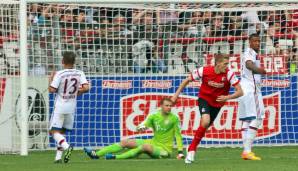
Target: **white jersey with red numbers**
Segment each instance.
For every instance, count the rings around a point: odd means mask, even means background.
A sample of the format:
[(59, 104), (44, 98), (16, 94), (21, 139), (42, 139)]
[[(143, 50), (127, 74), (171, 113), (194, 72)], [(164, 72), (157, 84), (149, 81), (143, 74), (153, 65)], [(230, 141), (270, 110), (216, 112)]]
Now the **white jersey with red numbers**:
[(76, 104), (77, 94), (80, 87), (84, 84), (88, 84), (84, 72), (76, 69), (63, 69), (65, 70), (58, 71), (55, 75), (50, 85), (53, 88), (57, 89), (57, 93), (56, 95), (53, 113), (56, 114), (74, 114), (76, 109)]
[(213, 66), (205, 66), (207, 67), (202, 67), (194, 70), (191, 74), (193, 81), (196, 80), (201, 80), (202, 82), (201, 87), (199, 93), (199, 98), (201, 98), (207, 101), (210, 106), (215, 107), (221, 107), (225, 104), (224, 103), (218, 102), (216, 100), (218, 96), (223, 95), (228, 95), (231, 86), (236, 86), (239, 82), (239, 81), (235, 74), (231, 71), (227, 69), (225, 73), (221, 73), (219, 74), (215, 73), (215, 67)]

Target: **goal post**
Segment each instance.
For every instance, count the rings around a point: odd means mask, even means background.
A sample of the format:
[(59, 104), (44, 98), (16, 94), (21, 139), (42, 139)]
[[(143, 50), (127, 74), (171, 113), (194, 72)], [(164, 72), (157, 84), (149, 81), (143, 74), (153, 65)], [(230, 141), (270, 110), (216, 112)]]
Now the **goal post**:
[[(266, 118), (263, 123), (263, 127), (258, 131), (257, 145), (265, 146), (278, 145), (298, 145), (298, 135), (297, 101), (298, 31), (298, 5), (296, 1), (275, 1), (255, 0), (256, 4), (246, 4), (239, 0), (227, 2), (222, 0), (200, 1), (187, 0), (182, 3), (176, 0), (157, 1), (153, 0), (21, 0), (0, 2), (0, 12), (3, 14), (0, 21), (2, 43), (0, 49), (7, 56), (1, 60), (0, 97), (0, 129), (12, 130), (7, 133), (0, 131), (0, 139), (5, 138), (10, 141), (0, 142), (0, 153), (9, 153), (16, 152), (26, 156), (29, 150), (41, 150), (50, 149), (55, 146), (48, 134), (48, 125), (54, 102), (54, 95), (47, 93), (48, 77), (52, 72), (62, 69), (61, 61), (63, 52), (72, 51), (77, 54), (76, 68), (83, 70), (93, 86), (90, 92), (78, 98), (74, 129), (67, 137), (68, 141), (77, 148), (88, 146), (100, 147), (117, 142), (124, 138), (150, 138), (153, 132), (149, 131), (141, 134), (135, 131), (136, 125), (142, 122), (148, 113), (158, 110), (158, 101), (163, 97), (172, 95), (189, 72), (200, 66), (213, 64), (213, 55), (219, 53), (230, 54), (230, 69), (239, 74), (241, 55), (248, 46), (248, 35), (257, 32), (261, 37), (260, 58), (269, 75), (263, 77), (262, 88), (266, 110)], [(241, 146), (240, 122), (237, 117), (237, 101), (230, 101), (222, 110), (214, 124), (208, 131), (200, 146), (206, 147), (227, 147)], [(184, 91), (173, 110), (181, 118), (181, 126), (185, 147), (189, 144), (195, 130), (199, 125), (200, 115), (197, 105), (197, 95), (201, 82), (192, 82)]]
[(21, 132), (21, 140), (20, 155), (25, 156), (29, 155), (28, 154), (28, 103), (27, 91), (28, 87), (28, 70), (27, 45), (27, 4), (25, 0), (21, 0), (20, 3), (20, 10), (19, 14), (20, 24), (20, 65), (21, 91), (20, 95), (21, 103), (21, 120), (22, 120), (20, 128)]

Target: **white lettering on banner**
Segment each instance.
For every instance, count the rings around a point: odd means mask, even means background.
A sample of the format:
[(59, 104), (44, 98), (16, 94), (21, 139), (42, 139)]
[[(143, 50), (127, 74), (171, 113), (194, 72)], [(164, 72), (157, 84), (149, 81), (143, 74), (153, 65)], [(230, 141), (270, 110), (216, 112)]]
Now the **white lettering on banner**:
[(274, 129), (275, 125), (275, 121), (276, 113), (277, 112), (275, 107), (273, 106), (268, 106), (266, 107), (265, 108), (265, 112), (267, 111), (269, 112), (268, 123), (268, 128), (270, 129)]
[[(228, 129), (226, 130), (231, 130), (232, 128), (232, 122), (234, 110), (234, 107), (232, 106), (226, 106), (222, 107), (222, 108), (214, 122), (214, 125), (215, 129), (219, 130)], [(222, 125), (221, 122), (222, 115), (225, 113), (227, 113), (226, 122), (225, 121)], [(236, 128), (234, 129), (238, 129), (240, 128)]]
[(106, 88), (121, 89), (128, 89), (132, 88), (132, 82), (131, 80), (127, 81), (123, 81), (111, 80), (103, 80), (102, 83), (102, 88)]
[(147, 101), (142, 99), (137, 99), (139, 100), (134, 101), (132, 107), (133, 111), (134, 112), (130, 114), (126, 119), (126, 121), (127, 129), (131, 131), (136, 131), (137, 124), (136, 126), (133, 121), (134, 121), (134, 118), (140, 115), (144, 115), (144, 111), (140, 109), (140, 105), (143, 104), (143, 105), (147, 103)]
[(142, 88), (155, 88), (164, 89), (171, 88), (172, 86), (172, 80), (143, 80), (142, 83)]
[(263, 79), (262, 82), (262, 86), (267, 87), (279, 87), (283, 88), (291, 86), (290, 85), (290, 81), (288, 80), (275, 80), (271, 79), (273, 80), (267, 79)]
[[(201, 117), (198, 106), (194, 106), (196, 107), (174, 107), (173, 113), (182, 113), (183, 117), (181, 126), (181, 130), (196, 129), (199, 127), (200, 119), (200, 115)], [(192, 122), (191, 117), (192, 113), (196, 113), (193, 115), (195, 115), (194, 122), (192, 126), (191, 120)], [(191, 129), (190, 127), (191, 125)], [(178, 111), (180, 112), (177, 112)]]
[(285, 57), (280, 57), (264, 56), (263, 59), (264, 67), (267, 72), (272, 73), (277, 73), (281, 72), (284, 73), (285, 71), (284, 62), (283, 58)]

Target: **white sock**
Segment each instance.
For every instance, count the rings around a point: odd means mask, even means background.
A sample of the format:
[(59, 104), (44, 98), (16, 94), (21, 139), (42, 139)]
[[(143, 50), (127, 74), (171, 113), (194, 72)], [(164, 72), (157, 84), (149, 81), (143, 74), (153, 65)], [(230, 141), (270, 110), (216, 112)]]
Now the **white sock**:
[(242, 132), (242, 136), (243, 144), (244, 152), (251, 152), (249, 150), (249, 146), (247, 136), (248, 129), (246, 128), (244, 129), (242, 129), (241, 134)]
[(246, 148), (248, 149), (245, 149), (245, 152), (251, 152), (252, 146), (257, 133), (257, 130), (253, 129), (254, 128), (249, 128), (247, 131), (247, 136), (246, 134), (247, 138), (247, 146)]
[(57, 144), (59, 144), (63, 149), (64, 150), (68, 148), (69, 148), (69, 144), (67, 143), (66, 139), (62, 134), (58, 133), (54, 133), (53, 136), (53, 137)]
[(59, 145), (57, 145), (57, 148), (55, 160), (60, 160), (62, 157), (63, 152), (63, 148)]

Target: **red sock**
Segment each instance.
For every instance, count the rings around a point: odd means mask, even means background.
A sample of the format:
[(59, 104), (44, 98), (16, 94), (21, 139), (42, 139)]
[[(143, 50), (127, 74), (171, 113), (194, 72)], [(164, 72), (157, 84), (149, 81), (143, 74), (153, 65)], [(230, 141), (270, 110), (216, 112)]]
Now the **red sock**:
[(195, 135), (193, 139), (191, 144), (190, 145), (188, 149), (188, 151), (196, 151), (197, 147), (201, 140), (204, 136), (207, 129), (201, 126), (200, 126), (195, 133)]

